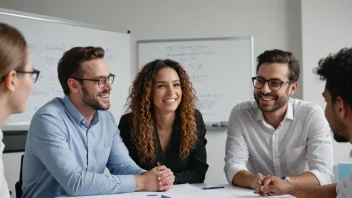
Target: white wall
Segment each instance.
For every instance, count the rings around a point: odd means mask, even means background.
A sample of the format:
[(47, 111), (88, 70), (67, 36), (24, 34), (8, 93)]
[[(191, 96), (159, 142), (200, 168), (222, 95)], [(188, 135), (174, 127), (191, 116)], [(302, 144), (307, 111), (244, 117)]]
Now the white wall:
[[(320, 81), (317, 75), (312, 72), (312, 69), (318, 65), (318, 60), (326, 56), (330, 53), (335, 53), (343, 47), (352, 47), (352, 0), (339, 0), (335, 1), (325, 0), (310, 0), (308, 1), (302, 1), (302, 43), (303, 65), (303, 74), (304, 78), (303, 83), (303, 99), (320, 104), (325, 109), (325, 103), (321, 93), (324, 91), (325, 82)], [(335, 164), (339, 161), (347, 160), (351, 161), (349, 154), (352, 148), (351, 144), (347, 143), (343, 144), (334, 142), (334, 160)]]
[[(63, 0), (57, 1), (37, 0), (26, 1), (20, 0), (0, 0), (0, 7), (69, 19), (121, 29), (131, 30), (133, 51), (133, 59), (132, 74), (136, 72), (135, 50), (136, 40), (182, 38), (220, 37), (243, 36), (254, 36), (254, 57), (266, 50), (276, 48), (292, 51), (301, 60), (301, 24), (300, 1), (278, 0), (255, 1), (251, 0), (191, 0), (180, 0), (176, 1), (158, 0), (141, 1), (121, 0), (107, 0), (103, 1), (85, 0)], [(208, 143), (207, 147), (209, 167), (205, 183), (227, 183), (223, 171), (223, 164), (226, 135), (225, 131), (208, 131), (207, 135)], [(9, 178), (12, 173), (10, 162), (5, 159), (6, 175)], [(300, 88), (295, 97), (301, 98)], [(19, 176), (15, 174), (16, 180)]]

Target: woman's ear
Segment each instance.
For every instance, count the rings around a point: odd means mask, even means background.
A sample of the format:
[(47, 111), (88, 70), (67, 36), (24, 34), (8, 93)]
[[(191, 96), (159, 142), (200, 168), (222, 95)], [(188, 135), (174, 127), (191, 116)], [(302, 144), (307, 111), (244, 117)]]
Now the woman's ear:
[(14, 92), (16, 87), (17, 82), (16, 75), (17, 75), (16, 71), (12, 70), (4, 77), (4, 79), (2, 83), (4, 84), (4, 89), (7, 91)]

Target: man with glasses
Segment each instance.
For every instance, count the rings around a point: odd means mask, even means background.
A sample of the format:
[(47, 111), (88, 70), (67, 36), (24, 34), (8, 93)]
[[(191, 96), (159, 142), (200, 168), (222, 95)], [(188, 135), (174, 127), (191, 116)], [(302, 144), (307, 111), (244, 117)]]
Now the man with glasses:
[[(334, 135), (335, 142), (348, 142), (352, 143), (352, 92), (351, 88), (352, 84), (352, 48), (343, 48), (337, 53), (328, 55), (327, 57), (321, 59), (318, 64), (318, 67), (315, 68), (315, 73), (319, 75), (320, 79), (326, 81), (325, 88), (322, 95), (326, 102), (325, 114)], [(289, 184), (278, 179), (269, 177), (265, 178), (263, 192), (265, 193), (271, 192), (277, 195), (290, 194), (296, 197), (323, 198), (348, 198), (352, 197), (352, 173), (337, 184), (324, 185), (319, 187), (299, 186), (293, 184)], [(352, 157), (352, 150), (350, 153), (350, 157)]]
[(292, 53), (276, 49), (264, 52), (257, 57), (257, 76), (252, 78), (255, 101), (249, 101), (236, 105), (230, 114), (226, 147), (225, 165), (224, 170), (229, 183), (234, 185), (256, 189), (256, 193), (261, 193), (261, 184), (266, 177), (278, 178), (290, 183), (305, 186), (318, 186), (332, 183), (333, 179), (332, 169), (333, 163), (332, 145), (329, 126), (322, 110), (318, 105), (300, 100), (291, 98), (297, 90), (300, 67), (298, 62)]
[[(65, 94), (65, 98), (56, 98), (46, 104), (37, 111), (32, 119), (28, 133), (24, 158), (23, 173), (23, 197), (54, 197), (67, 195), (72, 196), (112, 194), (139, 190), (150, 191), (160, 191), (167, 190), (173, 186), (174, 174), (164, 166), (157, 167), (147, 172), (139, 167), (129, 156), (128, 151), (122, 141), (113, 116), (108, 110), (110, 106), (109, 96), (114, 80), (114, 74), (111, 74), (104, 58), (104, 50), (99, 47), (76, 47), (64, 53), (58, 64), (58, 78)], [(110, 174), (104, 174), (105, 166), (109, 169)]]

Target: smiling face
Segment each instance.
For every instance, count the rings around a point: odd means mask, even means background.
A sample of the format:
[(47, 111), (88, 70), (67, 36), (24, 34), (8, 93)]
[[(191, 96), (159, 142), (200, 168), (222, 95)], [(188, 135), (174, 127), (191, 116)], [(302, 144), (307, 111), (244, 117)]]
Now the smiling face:
[[(297, 87), (298, 83), (294, 81), (291, 85), (288, 83), (283, 83), (280, 89), (276, 91), (271, 90), (267, 81), (261, 89), (254, 88), (254, 97), (259, 107), (262, 112), (274, 112), (284, 107), (287, 103), (290, 95), (293, 95)], [(289, 81), (289, 66), (285, 63), (263, 63), (258, 70), (257, 77), (260, 77), (266, 80), (277, 79), (283, 81)]]
[(162, 114), (171, 112), (175, 112), (181, 101), (182, 97), (182, 92), (180, 80), (178, 75), (176, 71), (173, 69), (169, 67), (165, 67), (158, 72), (154, 79), (153, 84), (153, 103), (155, 108), (155, 112), (161, 113)]
[[(109, 98), (112, 87), (110, 83), (107, 81), (101, 89), (96, 81), (84, 81), (81, 86), (81, 90), (80, 94), (82, 102), (93, 109), (98, 110), (108, 110), (110, 107), (110, 102)], [(84, 70), (84, 74), (83, 79), (98, 79), (104, 77), (109, 77), (110, 73), (109, 69), (105, 60), (100, 58), (82, 63), (82, 69)]]

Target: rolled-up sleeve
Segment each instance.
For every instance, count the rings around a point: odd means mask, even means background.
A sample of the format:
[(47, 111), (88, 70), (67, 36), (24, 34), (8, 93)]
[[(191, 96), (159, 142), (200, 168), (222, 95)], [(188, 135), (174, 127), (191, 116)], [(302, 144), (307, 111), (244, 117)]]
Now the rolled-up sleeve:
[(332, 172), (333, 168), (333, 149), (331, 136), (330, 132), (331, 132), (329, 125), (325, 117), (322, 109), (318, 106), (313, 110), (312, 110), (308, 118), (309, 120), (308, 131), (307, 152), (306, 157), (308, 162), (309, 170), (312, 174), (314, 174), (319, 181), (321, 185), (332, 184), (334, 176)]
[(235, 106), (232, 110), (230, 116), (228, 126), (226, 145), (225, 152), (225, 165), (224, 170), (228, 181), (231, 185), (234, 175), (241, 170), (248, 170), (247, 165), (249, 154), (248, 148), (242, 131), (242, 127), (241, 114), (239, 106)]

